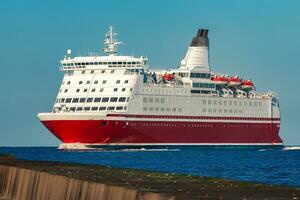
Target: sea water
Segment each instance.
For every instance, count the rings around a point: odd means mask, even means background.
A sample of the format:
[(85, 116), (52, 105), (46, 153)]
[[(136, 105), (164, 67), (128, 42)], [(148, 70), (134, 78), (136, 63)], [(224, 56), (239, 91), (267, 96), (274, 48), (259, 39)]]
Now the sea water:
[(250, 181), (280, 185), (300, 187), (300, 148), (270, 149), (266, 148), (260, 149), (216, 149), (191, 147), (169, 148), (154, 148), (149, 149), (145, 148), (101, 149), (96, 150), (68, 151), (60, 150), (56, 147), (0, 147), (0, 153), (14, 154), (16, 158), (21, 159), (55, 161), (81, 163), (108, 166), (122, 168), (126, 168), (143, 169), (168, 173), (188, 174), (202, 176), (226, 178), (236, 180)]

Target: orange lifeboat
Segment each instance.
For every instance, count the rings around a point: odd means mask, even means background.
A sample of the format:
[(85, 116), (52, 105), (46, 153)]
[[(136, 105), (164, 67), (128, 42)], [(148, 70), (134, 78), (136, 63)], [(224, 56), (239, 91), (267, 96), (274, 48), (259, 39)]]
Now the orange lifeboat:
[(211, 80), (216, 84), (226, 84), (228, 82), (228, 78), (224, 76), (218, 75), (214, 75)]
[(238, 86), (242, 84), (242, 80), (237, 76), (233, 77), (230, 77), (228, 80), (228, 86)]
[(166, 72), (165, 76), (164, 74), (162, 78), (166, 81), (172, 81), (175, 77), (175, 75), (173, 74), (167, 74)]
[(243, 80), (241, 87), (244, 89), (250, 89), (254, 88), (254, 83), (250, 80), (245, 80), (244, 82)]

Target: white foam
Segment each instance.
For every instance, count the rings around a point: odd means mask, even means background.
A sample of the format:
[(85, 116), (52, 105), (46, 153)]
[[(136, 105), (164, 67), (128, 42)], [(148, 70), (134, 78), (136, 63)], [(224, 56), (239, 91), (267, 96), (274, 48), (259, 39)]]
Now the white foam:
[(86, 146), (86, 145), (79, 143), (63, 143), (59, 145), (58, 149), (63, 150), (91, 150), (95, 148), (92, 148)]
[(284, 151), (296, 150), (300, 150), (300, 146), (286, 146), (288, 147), (284, 147), (283, 150)]

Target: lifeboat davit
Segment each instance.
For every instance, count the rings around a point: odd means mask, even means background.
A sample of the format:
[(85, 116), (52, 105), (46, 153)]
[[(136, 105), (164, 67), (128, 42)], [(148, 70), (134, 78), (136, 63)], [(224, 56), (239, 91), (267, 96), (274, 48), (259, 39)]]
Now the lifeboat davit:
[(250, 80), (246, 80), (242, 82), (241, 88), (246, 89), (250, 89), (254, 88), (254, 83)]
[(228, 82), (228, 78), (224, 76), (218, 75), (214, 75), (211, 80), (216, 84), (221, 84), (219, 85), (223, 84), (226, 84)]
[(173, 74), (165, 74), (162, 78), (166, 81), (172, 81), (175, 77), (175, 75)]
[(228, 86), (238, 86), (242, 84), (242, 80), (239, 78), (237, 77), (239, 76), (234, 76), (236, 77), (230, 77), (228, 80)]

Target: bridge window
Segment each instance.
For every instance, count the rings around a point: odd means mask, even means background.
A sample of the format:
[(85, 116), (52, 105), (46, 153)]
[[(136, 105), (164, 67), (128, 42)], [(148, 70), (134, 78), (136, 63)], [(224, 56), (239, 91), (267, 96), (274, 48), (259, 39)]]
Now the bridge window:
[(204, 73), (191, 73), (191, 78), (199, 78), (210, 79), (211, 75), (212, 74)]

